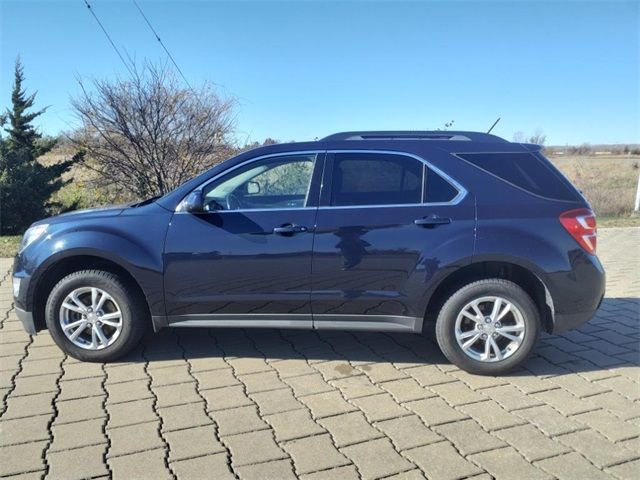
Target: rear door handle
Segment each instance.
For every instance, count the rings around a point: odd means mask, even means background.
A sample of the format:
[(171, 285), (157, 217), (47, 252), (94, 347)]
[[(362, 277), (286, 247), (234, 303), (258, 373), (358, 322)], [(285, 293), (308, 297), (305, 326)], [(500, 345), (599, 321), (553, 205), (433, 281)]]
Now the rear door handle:
[(428, 227), (434, 227), (440, 225), (450, 224), (452, 219), (448, 218), (431, 216), (433, 217), (426, 217), (414, 220), (414, 224), (419, 226)]
[(276, 227), (272, 230), (274, 234), (287, 235), (292, 235), (298, 233), (303, 233), (307, 231), (307, 227), (303, 226), (295, 225), (282, 225), (284, 226)]

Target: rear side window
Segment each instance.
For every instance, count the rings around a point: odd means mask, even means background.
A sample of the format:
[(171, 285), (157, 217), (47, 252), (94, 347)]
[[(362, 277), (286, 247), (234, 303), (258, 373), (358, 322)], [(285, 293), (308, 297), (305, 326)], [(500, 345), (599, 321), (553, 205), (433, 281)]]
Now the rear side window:
[(336, 153), (334, 159), (331, 200), (332, 206), (385, 205), (414, 204), (422, 203), (422, 182), (423, 166), (422, 162), (410, 157), (402, 155), (367, 153)]
[(521, 152), (523, 153), (486, 153), (458, 154), (457, 156), (487, 172), (496, 176), (507, 182), (535, 195), (553, 199), (575, 201), (576, 194), (559, 173), (543, 159), (538, 158), (534, 154)]

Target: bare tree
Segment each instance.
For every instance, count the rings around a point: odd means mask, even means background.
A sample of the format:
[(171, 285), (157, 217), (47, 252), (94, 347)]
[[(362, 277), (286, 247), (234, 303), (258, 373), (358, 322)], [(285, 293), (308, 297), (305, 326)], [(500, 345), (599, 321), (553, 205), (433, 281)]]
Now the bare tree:
[(528, 143), (532, 144), (543, 145), (546, 141), (546, 135), (542, 131), (538, 129), (533, 135), (527, 136), (524, 132), (520, 131), (514, 133), (513, 137), (513, 141), (517, 143)]
[(86, 166), (98, 172), (105, 182), (116, 185), (140, 198), (166, 193), (196, 174), (228, 157), (233, 150), (232, 137), (234, 126), (234, 100), (221, 98), (210, 84), (206, 84), (197, 91), (183, 87), (171, 70), (146, 63), (142, 68), (134, 68), (131, 78), (114, 80), (93, 80), (90, 88), (80, 79), (81, 95), (71, 101), (82, 127), (72, 135), (72, 141), (87, 152)]
[(546, 136), (542, 131), (538, 129), (533, 135), (529, 137), (528, 142), (528, 143), (540, 145), (543, 146), (546, 141)]

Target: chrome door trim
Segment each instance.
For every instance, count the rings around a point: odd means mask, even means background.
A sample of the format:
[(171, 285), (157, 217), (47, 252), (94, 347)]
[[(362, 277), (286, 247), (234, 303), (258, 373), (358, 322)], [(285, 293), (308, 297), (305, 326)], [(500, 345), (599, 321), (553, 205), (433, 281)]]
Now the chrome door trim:
[[(449, 202), (423, 202), (415, 204), (390, 204), (372, 205), (301, 207), (260, 209), (219, 210), (204, 213), (243, 212), (276, 211), (301, 210), (360, 208), (388, 208), (426, 206), (446, 206), (457, 205), (465, 198), (468, 193), (467, 189), (450, 176), (420, 156), (411, 153), (391, 150), (336, 149), (330, 150), (319, 149), (321, 150), (306, 150), (286, 152), (281, 152), (263, 155), (249, 159), (224, 171), (205, 181), (186, 195), (181, 201), (175, 209), (175, 213), (190, 213), (179, 210), (182, 201), (192, 192), (196, 190), (205, 188), (208, 184), (228, 174), (241, 167), (251, 163), (269, 158), (310, 154), (319, 155), (317, 154), (354, 153), (366, 153), (389, 154), (406, 156), (422, 162), (427, 168), (435, 172), (441, 176), (457, 190), (458, 194)], [(426, 182), (426, 176), (423, 168), (423, 183)], [(323, 184), (320, 188), (324, 188)]]
[(327, 330), (347, 330), (400, 332), (421, 333), (424, 318), (417, 317), (386, 315), (330, 314), (187, 314), (185, 315), (172, 315), (164, 317), (154, 317), (154, 331), (164, 327), (190, 327), (253, 328), (293, 328)]
[(167, 326), (176, 327), (215, 327), (238, 328), (304, 328), (311, 329), (313, 325), (311, 314), (259, 314), (251, 313), (249, 314), (199, 314), (173, 315), (167, 316)]
[(313, 314), (313, 328), (319, 330), (345, 330), (399, 332), (419, 333), (422, 331), (423, 317), (417, 317), (386, 315), (335, 314)]

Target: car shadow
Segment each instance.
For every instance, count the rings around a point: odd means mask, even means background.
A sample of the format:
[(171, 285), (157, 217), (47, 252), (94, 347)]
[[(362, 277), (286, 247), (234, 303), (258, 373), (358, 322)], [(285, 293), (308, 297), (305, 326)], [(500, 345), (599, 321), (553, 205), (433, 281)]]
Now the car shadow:
[[(155, 334), (146, 335), (140, 347), (117, 362), (169, 362), (173, 360), (191, 361), (209, 359), (261, 358), (272, 362), (297, 359), (312, 363), (339, 361), (347, 365), (364, 365), (382, 362), (390, 362), (400, 369), (423, 365), (436, 365), (445, 370), (457, 370), (439, 350), (431, 327), (421, 335), (397, 333), (337, 331), (219, 328), (166, 328)], [(543, 333), (532, 355), (521, 368), (509, 376), (554, 376), (605, 370), (611, 368), (631, 368), (640, 366), (640, 297), (606, 298), (596, 316), (589, 322), (577, 329), (557, 335)]]

